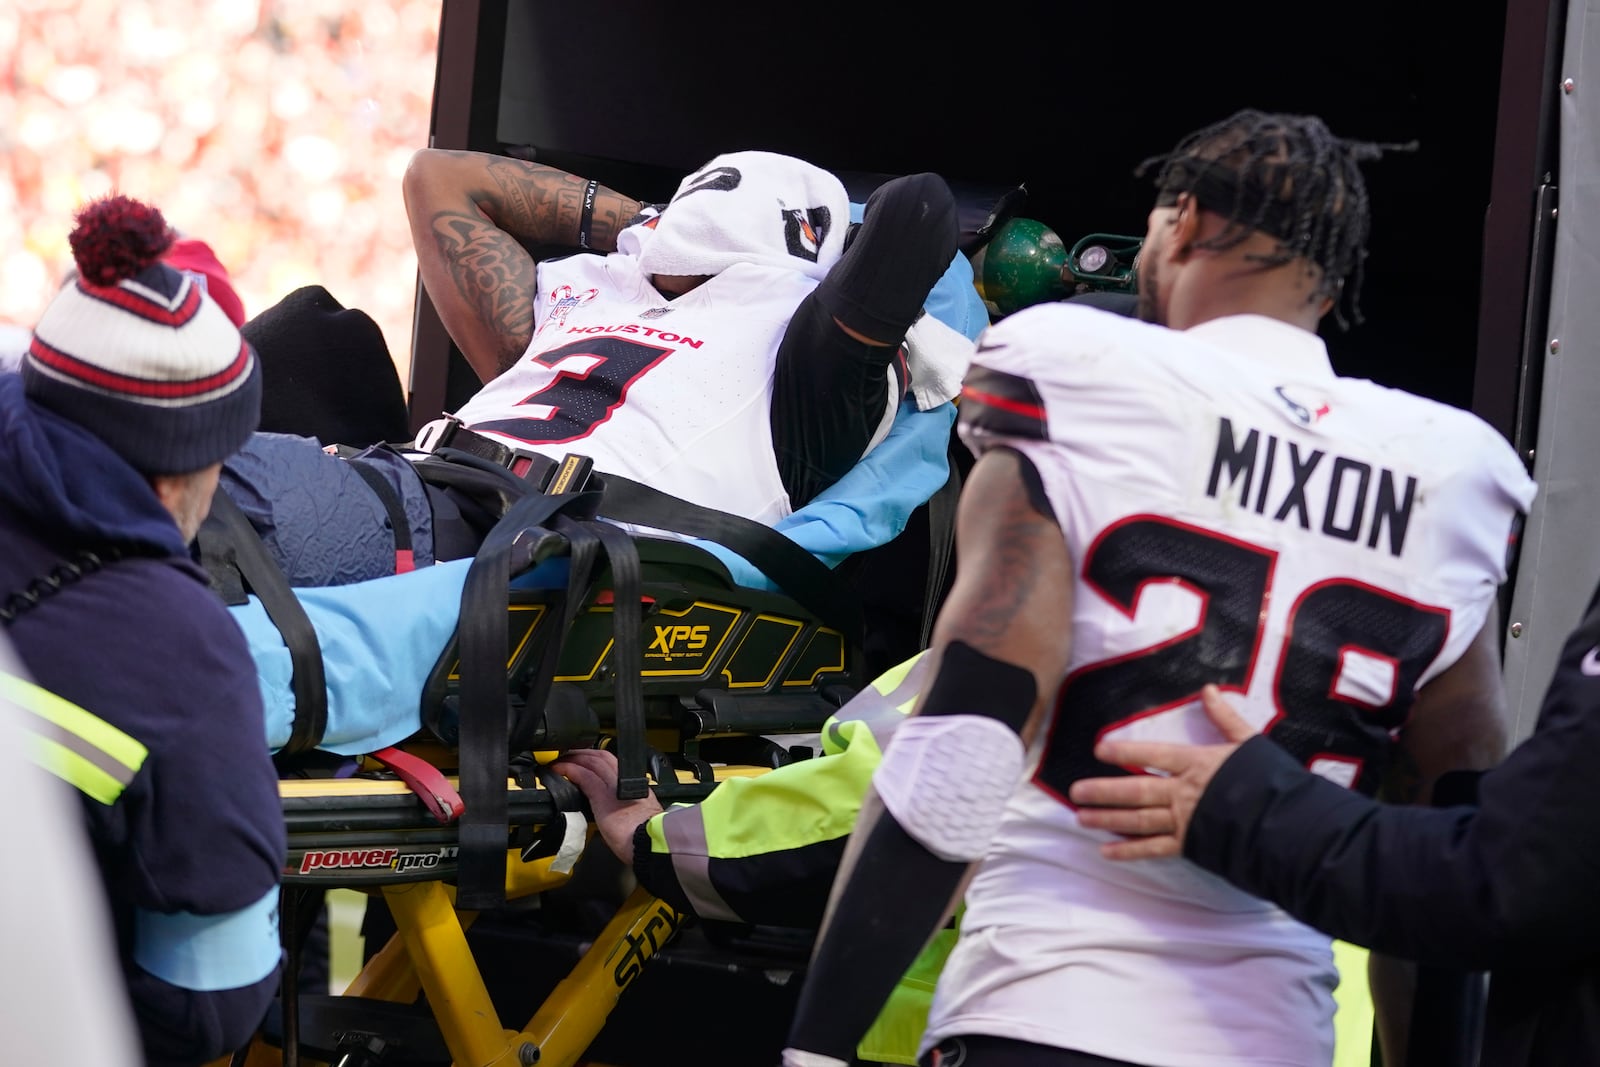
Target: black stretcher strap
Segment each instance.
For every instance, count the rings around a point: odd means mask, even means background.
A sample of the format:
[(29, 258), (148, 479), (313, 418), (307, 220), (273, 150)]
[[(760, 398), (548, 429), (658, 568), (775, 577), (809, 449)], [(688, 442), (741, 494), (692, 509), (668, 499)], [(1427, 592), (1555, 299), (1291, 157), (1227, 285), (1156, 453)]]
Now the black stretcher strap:
[(502, 515), (518, 500), (529, 493), (542, 491), (542, 484), (530, 478), (524, 479), (505, 468), (476, 455), (451, 448), (440, 448), (430, 455), (413, 461), (413, 468), (424, 483), (442, 489), (455, 489), (469, 497), (482, 501), (485, 507), (492, 507), (497, 515)]
[(831, 568), (783, 534), (762, 523), (725, 512), (696, 505), (637, 482), (611, 474), (601, 474), (603, 497), (599, 512), (607, 518), (703, 538), (721, 544), (746, 559), (788, 595), (859, 646), (863, 631), (862, 612), (858, 596)]
[[(515, 751), (527, 748), (534, 742), (537, 729), (543, 721), (564, 643), (595, 579), (595, 564), (600, 554), (601, 544), (584, 523), (563, 522), (558, 515), (550, 520), (566, 543), (569, 562), (566, 585), (558, 595), (558, 620), (536, 632), (538, 660), (527, 687), (525, 705), (533, 714), (516, 723), (508, 741), (510, 749)], [(496, 610), (496, 605), (487, 603), (483, 610)], [(497, 609), (504, 613), (503, 604)]]
[[(459, 625), (459, 744), (460, 792), (465, 805), (459, 831), (458, 907), (473, 909), (496, 907), (504, 901), (506, 851), (508, 847), (506, 780), (509, 772), (512, 729), (505, 658), (509, 642), (506, 592), (513, 575), (566, 548), (566, 538), (545, 528), (556, 514), (569, 510), (591, 514), (597, 499), (593, 494), (548, 495), (531, 493), (514, 502), (487, 536), (469, 567), (462, 595)], [(537, 709), (544, 699), (546, 665), (551, 673), (565, 628), (547, 629), (544, 664), (528, 706)], [(587, 585), (586, 564), (579, 553), (566, 594), (570, 616), (573, 601)]]
[(943, 589), (953, 549), (954, 527), (962, 481), (960, 470), (952, 455), (947, 480), (928, 502), (929, 540), (929, 560), (919, 647), (927, 648), (931, 642), (932, 632), (942, 600)]
[[(552, 685), (563, 639), (589, 591), (597, 558), (603, 551), (612, 571), (614, 636), (612, 651), (620, 799), (635, 799), (647, 795), (645, 716), (642, 688), (642, 570), (631, 535), (594, 518), (596, 507), (606, 518), (708, 539), (737, 552), (816, 616), (858, 645), (862, 634), (861, 608), (853, 589), (816, 557), (765, 524), (687, 502), (629, 479), (608, 475), (592, 486), (599, 492), (561, 492), (563, 466), (519, 477), (485, 457), (444, 448), (416, 465), (425, 482), (498, 497), (503, 513), (472, 558), (462, 596), (459, 626), (459, 755), (464, 813), (461, 820), (458, 902), (464, 908), (489, 908), (504, 902), (507, 797), (504, 785), (513, 751), (527, 746)], [(569, 556), (569, 576), (563, 596), (560, 626), (544, 627), (524, 707), (533, 712), (514, 723), (505, 681), (507, 634), (506, 591), (512, 577), (544, 556), (564, 549)], [(588, 471), (584, 457), (568, 457), (575, 470)], [(538, 492), (548, 477), (553, 493)]]
[(634, 540), (626, 531), (602, 521), (588, 523), (604, 550), (610, 566), (612, 583), (614, 636), (611, 657), (617, 741), (618, 777), (617, 795), (619, 799), (640, 799), (648, 796), (646, 723), (642, 689), (643, 664), (641, 595), (642, 567)]
[[(611, 519), (711, 540), (741, 555), (791, 597), (859, 646), (864, 628), (859, 597), (839, 575), (808, 551), (765, 524), (730, 513), (697, 505), (622, 476), (601, 473), (596, 476), (604, 498), (599, 513)], [(432, 455), (414, 464), (425, 483), (499, 498), (502, 513), (519, 496), (541, 489), (546, 480), (555, 480), (558, 464), (547, 461), (519, 478), (489, 456), (445, 446), (436, 447)], [(470, 441), (478, 436), (462, 430), (457, 437)]]
[(199, 534), (202, 556), (214, 581), (222, 582), (224, 599), (229, 598), (225, 588), (241, 578), (243, 587), (256, 595), (290, 651), (295, 712), (290, 736), (280, 755), (295, 755), (318, 747), (324, 735), (327, 718), (327, 694), (323, 660), (316, 631), (304, 609), (250, 521), (226, 491), (219, 489), (214, 495), (210, 513)]
[[(228, 607), (248, 604), (249, 594), (237, 560), (237, 550), (214, 505), (212, 510), (197, 532), (195, 543), (200, 564), (207, 574), (210, 587)], [(225, 491), (219, 487), (216, 493), (221, 496)]]
[(563, 814), (584, 812), (586, 802), (581, 792), (560, 773), (527, 757), (520, 756), (513, 759), (512, 773), (521, 789), (542, 789), (552, 808), (551, 816), (536, 830), (533, 840), (522, 849), (521, 858), (524, 863), (556, 855), (565, 837), (566, 825)]
[(415, 569), (413, 543), (410, 525), (400, 493), (382, 474), (364, 463), (352, 460), (350, 465), (377, 497), (385, 510), (393, 537), (395, 556), (395, 573), (406, 573)]

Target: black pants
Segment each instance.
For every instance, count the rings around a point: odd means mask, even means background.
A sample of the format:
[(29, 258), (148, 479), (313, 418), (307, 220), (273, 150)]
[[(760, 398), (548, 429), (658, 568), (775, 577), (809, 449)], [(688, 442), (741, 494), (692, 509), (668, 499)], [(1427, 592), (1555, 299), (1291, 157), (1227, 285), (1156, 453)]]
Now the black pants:
[[(899, 358), (899, 346), (871, 346), (852, 338), (841, 329), (812, 292), (801, 302), (787, 329), (777, 353), (770, 421), (779, 474), (795, 510), (801, 507), (848, 472), (864, 454), (867, 444), (891, 405), (898, 407), (900, 397), (889, 397), (889, 365)], [(903, 365), (897, 382), (902, 390), (906, 385)]]
[(1077, 1051), (987, 1035), (972, 1035), (944, 1039), (919, 1060), (920, 1067), (1139, 1067), (1131, 1063)]

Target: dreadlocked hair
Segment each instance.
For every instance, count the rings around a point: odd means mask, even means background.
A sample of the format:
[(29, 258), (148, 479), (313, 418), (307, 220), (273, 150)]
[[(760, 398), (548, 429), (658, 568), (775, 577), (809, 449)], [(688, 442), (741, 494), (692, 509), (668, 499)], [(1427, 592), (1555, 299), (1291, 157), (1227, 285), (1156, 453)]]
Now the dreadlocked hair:
[[(1171, 152), (1145, 160), (1135, 171), (1140, 178), (1156, 166), (1157, 204), (1172, 205), (1180, 193), (1190, 193), (1200, 206), (1227, 219), (1223, 232), (1195, 246), (1218, 252), (1237, 246), (1257, 229), (1279, 239), (1275, 252), (1251, 257), (1269, 268), (1303, 257), (1322, 269), (1313, 298), (1326, 297), (1333, 301), (1336, 321), (1342, 330), (1362, 321), (1359, 302), (1369, 228), (1369, 199), (1359, 165), (1392, 150), (1413, 151), (1417, 145), (1388, 145), (1337, 138), (1319, 117), (1268, 113), (1248, 109), (1187, 136)], [(1348, 297), (1349, 321), (1339, 305)]]

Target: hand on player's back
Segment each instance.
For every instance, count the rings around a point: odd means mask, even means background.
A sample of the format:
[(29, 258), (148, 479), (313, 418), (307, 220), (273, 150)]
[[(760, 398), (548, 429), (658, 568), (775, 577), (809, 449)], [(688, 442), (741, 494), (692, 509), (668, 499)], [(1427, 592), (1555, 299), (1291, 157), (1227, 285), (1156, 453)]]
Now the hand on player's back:
[(1108, 764), (1163, 772), (1078, 780), (1070, 789), (1071, 800), (1080, 806), (1079, 821), (1084, 826), (1123, 834), (1127, 840), (1108, 842), (1101, 847), (1106, 857), (1121, 860), (1181, 856), (1184, 838), (1192, 816), (1217, 769), (1242, 743), (1256, 732), (1222, 696), (1216, 685), (1208, 685), (1201, 691), (1204, 708), (1228, 742), (1214, 745), (1103, 741), (1095, 749), (1096, 758)]

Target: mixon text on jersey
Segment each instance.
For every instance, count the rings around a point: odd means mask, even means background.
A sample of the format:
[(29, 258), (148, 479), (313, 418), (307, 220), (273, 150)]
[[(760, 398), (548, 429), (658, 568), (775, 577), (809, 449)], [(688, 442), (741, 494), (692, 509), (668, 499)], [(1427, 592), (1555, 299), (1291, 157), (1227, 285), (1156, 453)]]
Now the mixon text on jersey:
[(1393, 557), (1401, 556), (1417, 487), (1417, 478), (1354, 459), (1325, 453), (1250, 427), (1240, 438), (1230, 419), (1221, 416), (1216, 447), (1205, 492), (1213, 499), (1236, 492), (1239, 505), (1279, 522), (1296, 521), (1303, 528), (1349, 542), (1360, 542), (1364, 530), (1366, 548), (1378, 548), (1381, 542)]
[(703, 341), (656, 328), (631, 323), (618, 325), (572, 326), (567, 329), (568, 333), (592, 335), (611, 333), (642, 334), (663, 342), (681, 344), (697, 349), (701, 347)]

